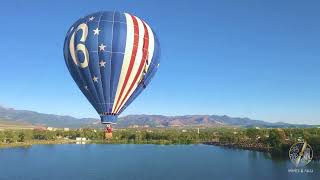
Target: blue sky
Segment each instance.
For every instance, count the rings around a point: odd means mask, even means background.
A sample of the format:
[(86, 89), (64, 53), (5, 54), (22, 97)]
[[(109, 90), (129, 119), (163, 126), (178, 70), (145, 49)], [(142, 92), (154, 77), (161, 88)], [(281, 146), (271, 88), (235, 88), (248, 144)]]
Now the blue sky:
[(140, 17), (149, 23), (159, 36), (162, 52), (161, 67), (150, 85), (123, 114), (162, 114), (166, 115), (211, 114), (245, 117), (273, 122), (280, 121), (299, 123), (320, 124), (320, 1), (305, 1), (292, 0), (284, 1), (237, 0), (215, 1), (108, 1), (83, 0), (71, 1), (11, 1), (1, 2), (0, 13), (1, 61), (0, 80), (0, 105), (43, 112), (80, 117), (99, 117), (87, 101), (73, 81), (65, 65), (62, 49), (66, 32), (72, 23), (80, 17), (96, 11), (105, 10), (117, 10), (131, 13)]

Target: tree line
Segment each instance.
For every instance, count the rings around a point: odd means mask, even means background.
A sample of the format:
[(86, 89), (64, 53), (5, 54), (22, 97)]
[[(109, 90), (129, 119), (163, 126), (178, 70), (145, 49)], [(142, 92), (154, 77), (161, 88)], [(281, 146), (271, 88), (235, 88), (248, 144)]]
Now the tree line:
[(85, 128), (81, 129), (71, 129), (68, 131), (58, 130), (54, 131), (40, 130), (8, 130), (0, 131), (0, 143), (7, 143), (26, 142), (34, 140), (42, 140), (75, 139), (78, 137), (84, 137), (93, 141), (104, 143), (135, 143), (140, 144), (144, 143), (163, 144), (193, 144), (213, 141), (225, 143), (258, 143), (270, 147), (274, 153), (287, 153), (291, 145), (299, 141), (307, 141), (316, 153), (320, 151), (320, 128), (260, 128), (206, 128), (202, 127), (199, 134), (197, 128), (137, 128), (115, 129), (113, 133), (113, 139), (106, 141), (104, 139), (104, 131), (100, 129)]

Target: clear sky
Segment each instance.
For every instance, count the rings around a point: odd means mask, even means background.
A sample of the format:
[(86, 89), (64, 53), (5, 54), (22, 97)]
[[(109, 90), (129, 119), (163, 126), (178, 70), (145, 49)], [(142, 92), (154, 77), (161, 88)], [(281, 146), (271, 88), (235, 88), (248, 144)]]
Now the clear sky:
[(158, 73), (149, 86), (123, 114), (162, 114), (166, 115), (211, 114), (245, 117), (273, 122), (278, 121), (297, 123), (320, 124), (320, 0), (309, 1), (293, 0), (281, 1), (273, 0), (263, 1), (259, 0), (189, 1), (154, 1), (150, 0), (140, 1), (81, 0), (71, 1), (44, 1), (9, 0), (1, 2), (0, 10), (1, 63), (0, 76), (0, 104), (9, 107), (32, 110), (40, 112), (81, 117), (99, 117), (73, 81), (65, 65), (62, 49), (65, 35), (70, 25), (80, 17), (96, 11), (105, 10), (117, 10), (134, 14), (148, 22), (158, 35), (161, 44), (162, 54), (161, 64)]

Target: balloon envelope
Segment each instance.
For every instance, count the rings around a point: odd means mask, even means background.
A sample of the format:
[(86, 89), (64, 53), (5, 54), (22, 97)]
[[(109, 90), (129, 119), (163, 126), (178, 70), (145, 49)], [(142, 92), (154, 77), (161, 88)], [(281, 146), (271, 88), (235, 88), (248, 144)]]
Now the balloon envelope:
[(65, 39), (64, 46), (64, 56), (69, 72), (80, 89), (99, 114), (101, 117), (101, 123), (112, 123), (116, 121), (118, 116), (143, 90), (150, 82), (156, 72), (159, 65), (160, 49), (158, 40), (155, 34), (147, 23), (135, 16), (125, 13), (120, 12), (97, 12), (80, 19), (73, 24), (69, 30)]

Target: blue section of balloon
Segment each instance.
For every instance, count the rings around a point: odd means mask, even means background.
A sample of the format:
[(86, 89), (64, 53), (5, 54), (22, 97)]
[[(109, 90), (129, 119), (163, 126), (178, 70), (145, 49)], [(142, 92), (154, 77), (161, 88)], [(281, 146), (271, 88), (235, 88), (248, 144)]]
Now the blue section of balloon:
[(76, 21), (69, 30), (65, 39), (64, 46), (64, 57), (69, 71), (72, 77), (80, 89), (101, 117), (102, 123), (111, 123), (116, 122), (118, 115), (125, 110), (143, 90), (150, 82), (150, 81), (156, 72), (159, 64), (160, 52), (159, 42), (154, 32), (154, 50), (152, 58), (152, 62), (142, 81), (138, 85), (129, 98), (124, 104), (118, 113), (112, 113), (112, 108), (114, 103), (123, 62), (126, 45), (127, 35), (127, 25), (125, 13), (115, 12), (98, 12), (89, 15)]

